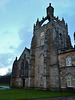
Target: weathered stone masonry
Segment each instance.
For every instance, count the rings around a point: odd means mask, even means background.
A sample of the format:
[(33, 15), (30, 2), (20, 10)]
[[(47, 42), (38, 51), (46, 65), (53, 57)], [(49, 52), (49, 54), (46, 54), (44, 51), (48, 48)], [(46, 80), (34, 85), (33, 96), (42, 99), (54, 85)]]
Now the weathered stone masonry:
[[(43, 90), (46, 89), (55, 91), (64, 90), (75, 89), (75, 53), (75, 48), (72, 47), (70, 37), (68, 34), (68, 26), (65, 22), (63, 17), (62, 20), (59, 20), (57, 16), (56, 18), (54, 15), (54, 9), (51, 5), (51, 3), (50, 3), (48, 8), (46, 9), (47, 15), (45, 18), (44, 16), (40, 22), (38, 18), (35, 25), (34, 23), (33, 36), (31, 43), (31, 48), (29, 49), (25, 48), (25, 49), (19, 59), (17, 61), (17, 57), (13, 64), (12, 74), (11, 79), (11, 87), (13, 87), (22, 88), (22, 87), (26, 88), (43, 89)], [(43, 24), (47, 19), (48, 21), (48, 23), (43, 25)]]

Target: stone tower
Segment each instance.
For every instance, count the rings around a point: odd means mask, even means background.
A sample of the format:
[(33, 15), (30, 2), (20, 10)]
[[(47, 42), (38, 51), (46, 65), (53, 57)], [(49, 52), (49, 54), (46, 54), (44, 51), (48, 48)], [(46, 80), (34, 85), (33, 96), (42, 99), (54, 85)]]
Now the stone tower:
[[(46, 9), (47, 11), (47, 16), (40, 21), (39, 20), (38, 18), (35, 26), (34, 24), (34, 31), (32, 40), (31, 44), (30, 55), (30, 76), (31, 82), (29, 83), (31, 83), (30, 87), (38, 88), (49, 89), (53, 90), (54, 89), (58, 89), (59, 91), (60, 85), (59, 78), (59, 74), (58, 57), (58, 50), (63, 49), (68, 47), (68, 46), (68, 42), (70, 46), (69, 47), (71, 47), (71, 42), (68, 41), (70, 41), (68, 33), (67, 26), (65, 23), (64, 19), (62, 17), (62, 20), (60, 21), (57, 16), (57, 19), (54, 15), (54, 9), (51, 5), (51, 3), (50, 3), (48, 8)], [(46, 20), (50, 21), (46, 24), (42, 26), (42, 25)]]

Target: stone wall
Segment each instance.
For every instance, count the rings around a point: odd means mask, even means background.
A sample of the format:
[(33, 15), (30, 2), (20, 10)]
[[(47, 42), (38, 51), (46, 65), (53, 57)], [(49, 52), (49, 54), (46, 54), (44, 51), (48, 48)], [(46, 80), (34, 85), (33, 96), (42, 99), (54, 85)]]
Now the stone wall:
[(22, 88), (23, 84), (23, 82), (21, 78), (12, 78), (11, 81), (10, 86), (13, 88)]
[[(60, 67), (60, 86), (61, 86), (61, 88), (74, 88), (75, 89), (75, 56), (74, 55), (75, 55), (75, 51), (73, 50), (72, 52), (71, 50), (68, 50), (69, 51), (58, 55), (59, 67)], [(68, 86), (68, 80), (69, 80), (68, 77), (69, 75), (73, 78), (71, 78), (71, 86)], [(67, 60), (66, 60), (69, 55), (72, 58), (70, 59), (71, 61), (68, 61), (69, 64), (71, 64), (71, 65), (67, 65)], [(70, 51), (70, 52), (69, 52)], [(70, 62), (70, 63), (69, 62)]]

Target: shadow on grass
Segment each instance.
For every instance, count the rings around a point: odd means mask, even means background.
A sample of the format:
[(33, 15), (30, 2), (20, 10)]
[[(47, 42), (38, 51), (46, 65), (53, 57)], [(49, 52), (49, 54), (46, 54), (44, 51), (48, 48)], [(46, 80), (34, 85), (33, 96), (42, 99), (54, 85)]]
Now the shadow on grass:
[[(75, 96), (75, 93), (71, 93), (61, 92), (55, 92), (47, 91), (33, 90), (17, 89), (8, 89), (4, 90), (0, 90), (0, 100), (25, 100), (30, 99), (34, 100), (39, 99), (40, 100), (39, 98), (51, 98), (58, 97), (71, 96)], [(75, 100), (75, 98), (73, 99), (74, 100)], [(57, 98), (56, 100), (58, 100)], [(35, 99), (35, 98), (36, 98), (37, 99)], [(42, 99), (42, 100), (43, 100), (44, 99)], [(53, 99), (52, 98), (52, 100), (53, 100)], [(64, 100), (64, 99), (63, 98), (63, 100)], [(68, 99), (67, 98), (67, 100), (68, 100)]]

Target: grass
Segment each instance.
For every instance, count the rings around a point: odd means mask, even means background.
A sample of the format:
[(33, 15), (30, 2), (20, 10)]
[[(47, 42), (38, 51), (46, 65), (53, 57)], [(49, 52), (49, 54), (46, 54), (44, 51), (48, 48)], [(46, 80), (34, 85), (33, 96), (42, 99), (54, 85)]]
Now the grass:
[(71, 93), (61, 92), (55, 92), (47, 91), (33, 90), (17, 89), (7, 89), (5, 90), (0, 90), (0, 100), (22, 100), (27, 99), (40, 98), (46, 98), (57, 97), (70, 96), (75, 96), (75, 93)]
[(0, 84), (0, 86), (10, 86), (7, 84)]

